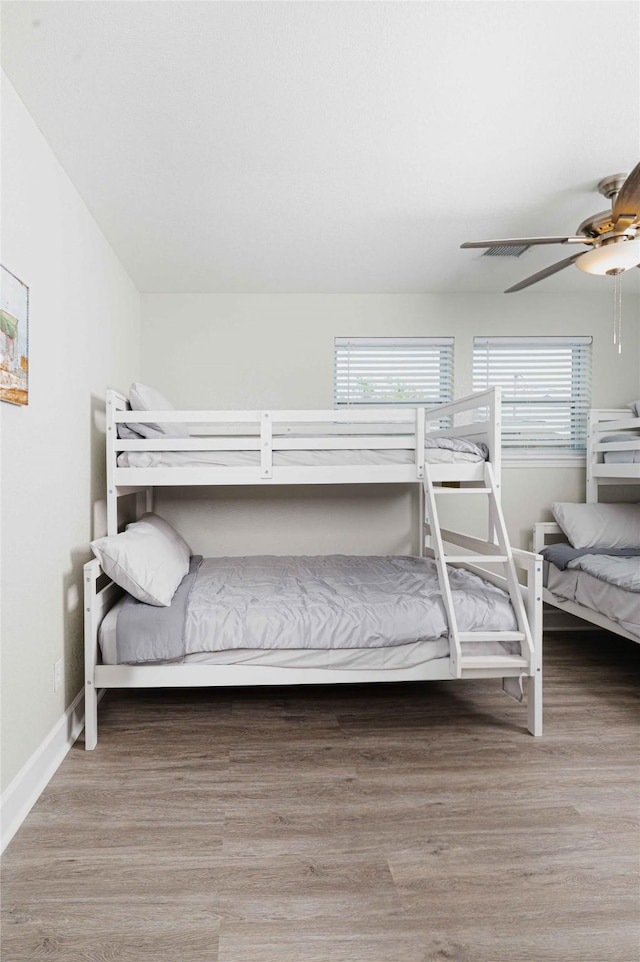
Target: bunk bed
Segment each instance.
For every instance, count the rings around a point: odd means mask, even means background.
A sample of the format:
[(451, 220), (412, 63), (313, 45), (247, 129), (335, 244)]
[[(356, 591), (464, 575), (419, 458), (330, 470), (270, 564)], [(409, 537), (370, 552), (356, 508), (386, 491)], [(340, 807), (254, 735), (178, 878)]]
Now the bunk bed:
[[(588, 419), (586, 465), (586, 505), (567, 507), (579, 509), (568, 522), (542, 522), (534, 525), (533, 550), (545, 557), (543, 601), (600, 628), (640, 644), (640, 537), (633, 533), (640, 522), (640, 504), (621, 507), (600, 501), (604, 487), (640, 484), (640, 401), (628, 409), (591, 409)], [(586, 530), (596, 522), (603, 533), (598, 537)], [(561, 505), (554, 509), (561, 513), (563, 509)], [(616, 535), (616, 527), (624, 530)]]
[(615, 409), (611, 410), (591, 409), (588, 418), (586, 472), (586, 500), (590, 503), (596, 503), (600, 500), (599, 496), (600, 488), (609, 485), (623, 485), (640, 483), (640, 402), (635, 402), (631, 409)]
[[(421, 590), (429, 571), (437, 586), (433, 602), (444, 616), (436, 638), (415, 638), (413, 662), (380, 656), (380, 648), (356, 648), (346, 659), (329, 644), (331, 657), (317, 658), (322, 645), (307, 639), (304, 651), (271, 651), (211, 652), (159, 659), (153, 654), (140, 662), (113, 656), (113, 608), (122, 603), (123, 587), (106, 574), (97, 557), (84, 566), (85, 630), (85, 748), (97, 745), (97, 692), (107, 688), (285, 685), (485, 678), (502, 678), (505, 690), (522, 699), (521, 679), (528, 677), (527, 728), (534, 736), (542, 734), (542, 700), (541, 557), (511, 547), (501, 507), (500, 390), (493, 389), (433, 408), (377, 408), (318, 411), (131, 411), (127, 397), (114, 391), (107, 392), (107, 540), (124, 536), (132, 526), (119, 533), (119, 502), (132, 496), (136, 511), (153, 520), (154, 491), (161, 486), (413, 483), (419, 492), (419, 557), (385, 559), (403, 571), (397, 578), (418, 577)], [(440, 527), (437, 502), (440, 495), (483, 498), (487, 506), (487, 538), (483, 539)], [(480, 585), (506, 601), (510, 623), (483, 624), (484, 614), (468, 618), (463, 601), (467, 594), (475, 608)], [(221, 562), (267, 563), (262, 559), (204, 559), (191, 559), (189, 575), (205, 569), (217, 579), (215, 592), (227, 585), (229, 570), (219, 570)], [(327, 559), (284, 559), (312, 567), (312, 580), (319, 564), (330, 564), (332, 571), (350, 563), (358, 572), (373, 559), (335, 557)], [(134, 435), (138, 424), (160, 426), (166, 433), (144, 438)], [(198, 590), (181, 586), (165, 611), (171, 612), (178, 595), (198, 596)], [(268, 573), (277, 583), (279, 558), (271, 558)], [(392, 586), (388, 604), (396, 604), (393, 582), (386, 568), (385, 581)], [(406, 638), (390, 641), (398, 652)], [(420, 644), (439, 643), (424, 653)]]

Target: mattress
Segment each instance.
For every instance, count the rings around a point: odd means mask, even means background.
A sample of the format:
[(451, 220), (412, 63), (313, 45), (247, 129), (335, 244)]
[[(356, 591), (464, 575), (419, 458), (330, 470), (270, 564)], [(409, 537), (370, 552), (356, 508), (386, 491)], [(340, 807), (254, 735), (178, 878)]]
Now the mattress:
[[(448, 654), (447, 624), (434, 561), (406, 556), (394, 557), (329, 556), (325, 557), (259, 556), (244, 558), (192, 559), (191, 567), (168, 609), (145, 605), (128, 596), (104, 619), (99, 636), (105, 664), (169, 663), (262, 664), (299, 667), (302, 661), (314, 667), (362, 667), (365, 658), (367, 667), (404, 667)], [(508, 594), (466, 570), (450, 568), (450, 581), (460, 631), (513, 631), (517, 626)], [(493, 654), (518, 653), (518, 643), (468, 642), (467, 653)]]
[(640, 640), (640, 594), (625, 589), (593, 576), (587, 572), (568, 568), (562, 571), (550, 562), (545, 567), (545, 586), (557, 599), (571, 601), (600, 613), (628, 631)]
[[(609, 451), (604, 453), (604, 463), (640, 463), (640, 449), (632, 449), (630, 450)], [(615, 443), (636, 442), (640, 439), (640, 435), (636, 432), (630, 432), (626, 431), (615, 434), (604, 436), (600, 439), (603, 443)]]
[[(273, 466), (324, 466), (410, 464), (415, 463), (415, 451), (409, 448), (383, 449), (318, 449), (273, 451)], [(226, 451), (137, 451), (123, 452), (118, 456), (117, 463), (119, 467), (138, 467), (142, 468), (165, 467), (171, 468), (212, 466), (233, 467), (246, 467), (259, 466), (261, 462), (260, 452), (256, 450), (245, 451), (230, 450)], [(429, 463), (439, 464), (462, 463), (477, 463), (486, 460), (488, 451), (486, 447), (461, 438), (444, 439), (426, 439), (425, 460)]]
[(605, 452), (604, 457), (604, 463), (636, 463), (640, 464), (640, 450), (630, 450), (628, 451), (615, 451)]
[[(290, 668), (349, 670), (399, 670), (411, 668), (429, 661), (449, 657), (449, 642), (445, 636), (435, 640), (423, 640), (401, 645), (384, 648), (344, 649), (241, 649), (189, 654), (178, 660), (161, 659), (153, 664), (176, 664), (237, 665)], [(123, 601), (121, 599), (109, 612), (100, 626), (99, 638), (103, 665), (117, 665), (116, 626), (118, 614)], [(464, 642), (463, 648), (466, 655), (500, 655), (515, 648), (495, 641), (482, 643)]]

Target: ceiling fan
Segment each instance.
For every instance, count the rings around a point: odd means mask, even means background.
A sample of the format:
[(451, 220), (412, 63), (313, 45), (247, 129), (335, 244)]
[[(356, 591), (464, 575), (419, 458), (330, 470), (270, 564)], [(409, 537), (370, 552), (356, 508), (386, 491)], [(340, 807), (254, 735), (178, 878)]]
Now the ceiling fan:
[(521, 254), (530, 246), (552, 244), (585, 244), (591, 249), (578, 252), (530, 276), (507, 289), (504, 293), (512, 293), (528, 287), (574, 264), (587, 272), (615, 277), (614, 296), (614, 341), (621, 349), (621, 297), (619, 277), (626, 270), (640, 265), (640, 237), (635, 237), (640, 229), (640, 163), (628, 174), (615, 174), (602, 179), (597, 186), (598, 191), (612, 202), (612, 209), (592, 215), (582, 222), (574, 235), (521, 238), (464, 242), (460, 248), (485, 248), (489, 249), (514, 248)]

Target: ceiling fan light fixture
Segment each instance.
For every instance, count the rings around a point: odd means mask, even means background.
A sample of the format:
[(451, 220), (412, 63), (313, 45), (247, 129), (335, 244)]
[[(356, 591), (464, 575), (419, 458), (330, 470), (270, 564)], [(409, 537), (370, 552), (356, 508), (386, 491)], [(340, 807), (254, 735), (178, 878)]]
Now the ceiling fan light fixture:
[(606, 275), (615, 275), (640, 264), (640, 237), (635, 239), (606, 244), (585, 252), (576, 259), (575, 263), (582, 270), (591, 274)]

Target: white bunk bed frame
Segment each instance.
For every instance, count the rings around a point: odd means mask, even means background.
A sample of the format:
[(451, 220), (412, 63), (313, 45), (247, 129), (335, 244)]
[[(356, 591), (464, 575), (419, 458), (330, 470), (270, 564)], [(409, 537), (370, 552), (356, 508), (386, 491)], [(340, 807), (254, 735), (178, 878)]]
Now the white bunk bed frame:
[[(591, 409), (588, 418), (586, 463), (586, 503), (599, 503), (600, 488), (609, 485), (623, 485), (640, 484), (640, 463), (605, 462), (604, 455), (608, 452), (622, 452), (640, 449), (640, 437), (629, 438), (629, 429), (640, 429), (640, 418), (634, 416), (630, 409)], [(638, 643), (639, 639), (617, 623), (598, 612), (575, 602), (558, 598), (545, 587), (542, 592), (544, 602), (592, 624), (598, 628), (606, 630)], [(553, 522), (541, 522), (534, 525), (533, 550), (537, 553), (563, 533), (561, 527)], [(602, 437), (614, 437), (618, 439), (603, 442)]]
[[(609, 485), (622, 485), (640, 483), (640, 462), (633, 463), (605, 462), (604, 455), (608, 452), (626, 452), (640, 449), (640, 437), (630, 437), (628, 431), (632, 429), (640, 430), (640, 417), (635, 417), (629, 409), (592, 409), (589, 413), (587, 439), (587, 460), (586, 501), (597, 504), (599, 497), (599, 487)], [(615, 440), (603, 442), (602, 437), (618, 437)]]
[[(131, 412), (127, 399), (114, 391), (107, 391), (107, 523), (109, 535), (118, 532), (118, 499), (143, 493), (144, 510), (153, 510), (153, 492), (157, 486), (387, 483), (414, 482), (420, 493), (420, 554), (435, 559), (449, 628), (450, 656), (405, 669), (306, 669), (204, 664), (150, 665), (102, 665), (98, 639), (99, 623), (123, 592), (104, 575), (97, 559), (84, 565), (85, 633), (85, 748), (93, 749), (97, 742), (97, 703), (99, 690), (109, 688), (268, 686), (339, 683), (441, 680), (455, 678), (504, 678), (506, 683), (528, 676), (527, 727), (533, 735), (542, 735), (542, 557), (510, 546), (500, 502), (501, 454), (500, 442), (501, 392), (496, 388), (435, 408), (387, 408), (310, 411), (183, 411)], [(518, 631), (462, 633), (458, 630), (446, 564), (461, 565), (509, 592), (518, 623)], [(120, 451), (174, 451), (235, 450), (260, 452), (259, 465), (238, 467), (221, 466), (130, 468), (116, 465)], [(414, 453), (412, 463), (320, 466), (273, 465), (274, 450), (353, 449), (357, 450), (408, 449)], [(440, 528), (436, 500), (440, 493), (488, 497), (488, 535), (486, 540)], [(474, 463), (428, 463), (425, 458), (425, 426), (442, 423), (442, 418), (450, 419), (452, 427), (428, 432), (433, 437), (463, 437), (488, 444), (489, 461)], [(215, 435), (193, 436), (183, 439), (126, 440), (117, 438), (117, 424), (134, 420), (139, 423), (164, 422), (214, 426)], [(521, 655), (463, 656), (461, 642), (469, 640), (520, 641)], [(311, 425), (313, 430), (305, 436), (298, 432)], [(502, 575), (493, 571), (494, 564), (504, 568)], [(445, 546), (457, 546), (454, 555)], [(524, 574), (521, 585), (516, 569)], [(362, 433), (352, 434), (355, 424)]]

